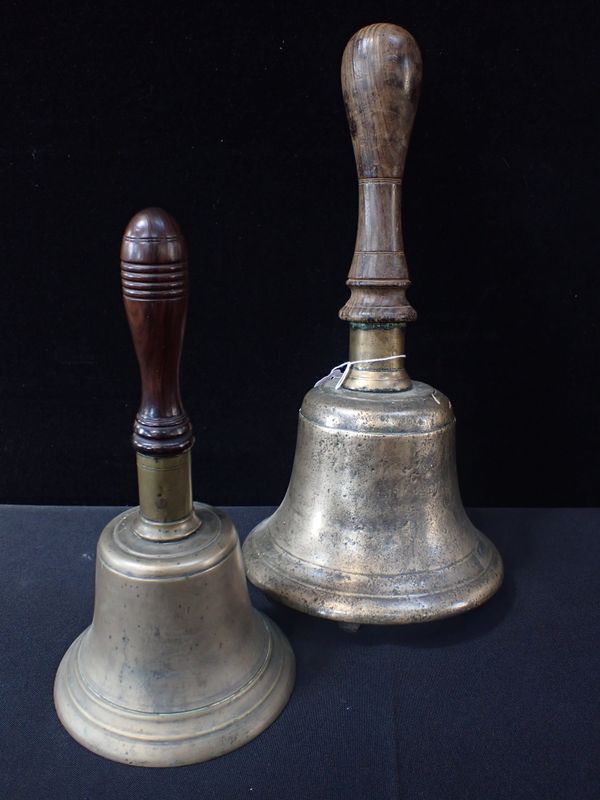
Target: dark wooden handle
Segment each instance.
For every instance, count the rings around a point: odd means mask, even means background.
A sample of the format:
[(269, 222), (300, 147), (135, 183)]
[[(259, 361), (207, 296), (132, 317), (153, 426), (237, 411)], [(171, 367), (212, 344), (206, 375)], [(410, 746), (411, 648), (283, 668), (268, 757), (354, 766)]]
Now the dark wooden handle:
[(340, 317), (353, 323), (400, 324), (416, 319), (416, 313), (406, 299), (406, 290), (410, 284), (403, 248), (401, 221), (401, 188), (405, 159), (419, 95), (422, 68), (419, 49), (411, 35), (400, 27), (390, 24), (374, 24), (361, 29), (350, 40), (344, 52), (341, 71), (343, 95), (354, 149), (359, 181), (359, 217), (355, 252), (347, 283), (352, 295), (340, 312)]
[(186, 243), (176, 222), (164, 209), (150, 208), (137, 213), (130, 221), (123, 236), (121, 248), (121, 274), (123, 299), (141, 373), (142, 391), (141, 403), (134, 425), (133, 444), (137, 452), (158, 456), (180, 453), (190, 448), (193, 443), (192, 428), (181, 402), (179, 382), (179, 369), (188, 302), (188, 271)]

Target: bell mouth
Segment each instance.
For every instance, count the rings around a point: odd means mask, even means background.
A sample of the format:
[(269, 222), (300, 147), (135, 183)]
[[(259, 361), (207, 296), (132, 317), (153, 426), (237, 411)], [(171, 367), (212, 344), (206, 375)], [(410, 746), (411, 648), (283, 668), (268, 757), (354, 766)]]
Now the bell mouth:
[(280, 547), (271, 533), (268, 519), (255, 528), (245, 543), (243, 550), (249, 580), (260, 589), (281, 603), (307, 614), (349, 624), (397, 625), (433, 621), (464, 613), (486, 602), (500, 587), (503, 577), (502, 561), (496, 548), (484, 535), (476, 531), (477, 543), (470, 555), (459, 564), (452, 564), (433, 575), (429, 572), (380, 576), (369, 573), (352, 573), (307, 562)]
[(86, 630), (75, 640), (63, 658), (56, 677), (54, 692), (55, 705), (62, 724), (75, 740), (91, 751), (106, 758), (133, 766), (154, 767), (173, 767), (203, 762), (236, 749), (260, 734), (277, 718), (287, 703), (293, 687), (295, 671), (293, 654), (289, 644), (275, 624), (258, 612), (253, 612), (265, 628), (270, 644), (268, 656), (252, 679), (219, 702), (174, 713), (154, 713), (138, 712), (108, 702), (90, 689), (82, 673), (80, 653)]

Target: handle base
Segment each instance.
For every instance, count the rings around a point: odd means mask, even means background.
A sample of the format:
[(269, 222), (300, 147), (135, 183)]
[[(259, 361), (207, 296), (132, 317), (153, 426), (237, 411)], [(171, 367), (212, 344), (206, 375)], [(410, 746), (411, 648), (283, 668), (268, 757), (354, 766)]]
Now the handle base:
[(140, 504), (139, 512), (134, 524), (135, 533), (145, 539), (156, 541), (171, 541), (184, 538), (195, 532), (201, 524), (193, 509), (191, 477), (191, 454), (189, 450), (182, 454), (159, 457), (148, 456), (138, 452), (136, 456)]
[(400, 392), (412, 389), (412, 382), (405, 368), (404, 326), (394, 325), (352, 325), (350, 329), (350, 361), (356, 361), (390, 357), (397, 354), (400, 358), (384, 361), (352, 365), (344, 384), (345, 389), (369, 392)]

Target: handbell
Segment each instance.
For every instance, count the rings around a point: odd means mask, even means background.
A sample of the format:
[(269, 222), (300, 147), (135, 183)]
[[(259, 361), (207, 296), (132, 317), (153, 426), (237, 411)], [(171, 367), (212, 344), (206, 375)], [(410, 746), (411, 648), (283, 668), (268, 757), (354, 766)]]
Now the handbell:
[(120, 255), (123, 298), (141, 372), (142, 402), (133, 427), (141, 505), (115, 517), (102, 532), (97, 548), (95, 605), (92, 625), (74, 641), (60, 664), (55, 683), (55, 703), (60, 720), (73, 737), (90, 750), (113, 760), (141, 766), (175, 766), (203, 761), (237, 748), (256, 736), (276, 718), (288, 700), (294, 681), (294, 658), (289, 645), (274, 623), (251, 608), (236, 529), (224, 512), (192, 500), (190, 454), (193, 443), (192, 428), (180, 400), (179, 367), (188, 301), (188, 272), (186, 246), (176, 222), (162, 209), (150, 208), (133, 217), (124, 234)]
[(362, 624), (394, 624), (433, 620), (460, 613), (481, 604), (496, 591), (502, 580), (503, 566), (496, 548), (468, 519), (460, 497), (455, 464), (454, 415), (448, 398), (430, 386), (410, 379), (405, 367), (404, 328), (417, 315), (405, 297), (409, 282), (403, 246), (400, 211), (401, 187), (405, 159), (420, 89), (421, 61), (418, 45), (406, 30), (391, 24), (374, 24), (361, 29), (349, 41), (342, 59), (342, 88), (358, 171), (359, 212), (356, 248), (348, 279), (351, 295), (339, 316), (350, 323), (350, 360), (307, 393), (300, 411), (296, 454), (288, 490), (277, 512), (253, 529), (243, 548), (249, 580), (285, 605), (353, 627)]

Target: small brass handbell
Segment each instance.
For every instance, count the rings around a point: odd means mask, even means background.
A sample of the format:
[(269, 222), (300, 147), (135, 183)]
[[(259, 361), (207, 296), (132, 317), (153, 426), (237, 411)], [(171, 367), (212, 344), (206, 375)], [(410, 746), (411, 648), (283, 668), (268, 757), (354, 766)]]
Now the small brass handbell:
[(492, 595), (501, 584), (503, 569), (497, 549), (471, 524), (462, 505), (455, 466), (454, 415), (449, 399), (428, 385), (411, 380), (405, 368), (404, 329), (417, 316), (404, 295), (410, 283), (403, 248), (400, 214), (401, 181), (421, 80), (421, 55), (411, 35), (395, 25), (379, 24), (361, 29), (348, 43), (342, 61), (342, 87), (359, 176), (359, 216), (356, 249), (348, 280), (351, 296), (339, 315), (350, 323), (350, 363), (344, 374), (332, 376), (308, 392), (300, 409), (297, 447), (289, 488), (279, 509), (254, 529), (243, 546), (249, 580), (288, 606), (349, 625), (408, 623), (442, 618), (474, 608)]
[(142, 375), (142, 403), (136, 419), (133, 441), (137, 459), (140, 505), (113, 518), (101, 534), (97, 549), (95, 606), (92, 625), (75, 640), (61, 662), (55, 681), (55, 704), (60, 719), (72, 736), (89, 749), (112, 760), (143, 766), (174, 766), (203, 761), (239, 747), (265, 729), (284, 708), (294, 684), (294, 657), (278, 627), (251, 607), (237, 534), (231, 520), (220, 510), (192, 501), (190, 453), (194, 437), (179, 394), (179, 365), (188, 299), (188, 273), (185, 243), (176, 222), (161, 209), (148, 209), (133, 217), (124, 235), (121, 252), (123, 297)]

